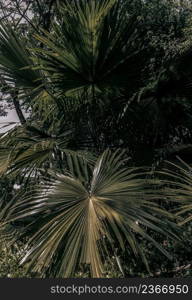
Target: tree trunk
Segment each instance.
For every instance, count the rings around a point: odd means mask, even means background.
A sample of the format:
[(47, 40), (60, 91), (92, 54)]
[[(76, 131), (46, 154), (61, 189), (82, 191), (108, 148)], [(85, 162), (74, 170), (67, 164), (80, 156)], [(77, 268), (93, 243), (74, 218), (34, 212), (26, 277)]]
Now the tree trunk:
[(6, 92), (10, 92), (9, 93), (11, 96), (13, 100), (13, 102), (16, 112), (21, 124), (24, 125), (26, 122), (26, 120), (21, 109), (20, 104), (18, 98), (18, 92), (16, 88), (13, 91), (10, 87), (6, 82), (3, 77), (0, 76), (0, 82), (5, 89)]
[(12, 94), (14, 107), (15, 107), (16, 112), (21, 124), (24, 125), (26, 122), (26, 120), (21, 109), (20, 104), (18, 98), (18, 92), (13, 92)]

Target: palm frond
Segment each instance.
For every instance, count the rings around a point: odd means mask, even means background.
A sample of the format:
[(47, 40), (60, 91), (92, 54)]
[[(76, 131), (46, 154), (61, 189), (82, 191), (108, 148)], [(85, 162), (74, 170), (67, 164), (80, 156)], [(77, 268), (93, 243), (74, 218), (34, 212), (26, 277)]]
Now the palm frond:
[(12, 197), (14, 198), (12, 200), (7, 202), (5, 198), (3, 197), (1, 198), (0, 199), (0, 242), (1, 244), (5, 244), (6, 242), (6, 245), (13, 244), (18, 238), (21, 234), (23, 230), (22, 229), (15, 226), (13, 224), (7, 223), (7, 221), (9, 214), (9, 208), (15, 203), (16, 197)]
[[(0, 149), (0, 173), (3, 174), (7, 173), (13, 176), (19, 174), (25, 176), (34, 178), (44, 170), (44, 174), (49, 169), (58, 169), (61, 171), (66, 170), (67, 162), (70, 166), (72, 172), (73, 169), (79, 174), (87, 172), (87, 166), (88, 164), (92, 165), (94, 161), (94, 156), (88, 152), (84, 151), (76, 151), (68, 149), (68, 144), (70, 141), (72, 130), (66, 130), (58, 136), (52, 136), (48, 133), (31, 125), (27, 125), (26, 127), (19, 126), (0, 137), (1, 146)], [(70, 160), (72, 156), (74, 160)]]
[(147, 265), (147, 260), (139, 242), (139, 236), (151, 243), (166, 256), (170, 258), (172, 256), (149, 234), (150, 230), (167, 237), (178, 239), (177, 227), (173, 222), (171, 214), (161, 208), (155, 200), (154, 192), (149, 185), (154, 185), (154, 181), (148, 182), (145, 177), (145, 173), (136, 168), (128, 168), (121, 152), (117, 151), (113, 153), (107, 150), (97, 160), (88, 181), (75, 174), (69, 165), (68, 175), (56, 173), (39, 187), (34, 190), (34, 196), (30, 193), (13, 205), (9, 213), (10, 221), (18, 220), (32, 216), (42, 216), (36, 223), (38, 229), (29, 242), (30, 249), (21, 263), (27, 263), (29, 268), (43, 276), (48, 272), (49, 276), (64, 277), (71, 277), (82, 263), (90, 265), (92, 277), (103, 277), (105, 270), (103, 261), (114, 252), (116, 246), (120, 247), (122, 252), (131, 250), (136, 256), (140, 256)]
[(40, 73), (31, 69), (32, 61), (31, 61), (29, 52), (26, 48), (25, 44), (21, 37), (18, 36), (9, 23), (5, 23), (1, 22), (0, 25), (0, 70), (1, 74), (6, 82), (11, 84), (15, 84), (17, 87), (29, 89), (36, 88), (40, 83)]
[(192, 168), (189, 164), (185, 163), (182, 159), (178, 157), (178, 163), (168, 162), (167, 161), (168, 167), (163, 169), (160, 173), (164, 176), (165, 180), (164, 181), (165, 186), (164, 191), (164, 195), (170, 200), (180, 204), (174, 211), (178, 217), (178, 221), (180, 225), (182, 225), (188, 222), (192, 221), (191, 210), (192, 212), (192, 203), (191, 199), (192, 191)]
[[(38, 48), (32, 49), (37, 56), (34, 60), (35, 68), (42, 70), (50, 79), (49, 86), (53, 89), (55, 94), (71, 96), (76, 94), (79, 95), (86, 91), (92, 98), (97, 94), (104, 90), (108, 93), (112, 88), (119, 90), (128, 86), (132, 87), (131, 83), (135, 78), (135, 74), (139, 75), (142, 67), (141, 59), (142, 45), (138, 46), (138, 43), (141, 44), (136, 29), (137, 20), (135, 16), (130, 17), (123, 2), (115, 0), (89, 1), (88, 0), (72, 1), (64, 0), (62, 7), (62, 16), (54, 26), (54, 33), (44, 32), (44, 35), (36, 35), (37, 40), (45, 46), (43, 50)], [(140, 62), (138, 65), (138, 55), (140, 55)], [(129, 75), (126, 71), (129, 70)]]

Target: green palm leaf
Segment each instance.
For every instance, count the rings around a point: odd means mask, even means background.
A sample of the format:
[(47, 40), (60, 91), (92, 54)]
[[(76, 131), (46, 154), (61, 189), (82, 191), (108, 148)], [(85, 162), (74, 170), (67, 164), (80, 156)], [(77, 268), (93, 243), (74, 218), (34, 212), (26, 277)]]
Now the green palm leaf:
[(92, 165), (95, 158), (93, 155), (85, 151), (75, 151), (68, 149), (67, 145), (69, 143), (72, 130), (65, 130), (59, 135), (54, 137), (44, 131), (29, 125), (25, 127), (19, 126), (13, 129), (9, 132), (0, 137), (1, 146), (0, 147), (0, 174), (4, 174), (6, 173), (15, 176), (21, 174), (28, 178), (32, 177), (33, 179), (41, 173), (45, 173), (49, 169), (60, 169), (60, 171), (66, 170), (66, 165), (70, 165), (70, 170), (74, 175), (79, 174), (79, 176), (87, 176), (88, 168), (87, 170), (88, 164)]
[(18, 36), (9, 23), (5, 23), (1, 22), (0, 25), (0, 72), (4, 79), (8, 83), (15, 84), (18, 88), (33, 89), (40, 85), (40, 77), (41, 79), (40, 73), (29, 68), (32, 64), (32, 60), (30, 59), (30, 55), (22, 38)]
[(54, 33), (44, 32), (44, 36), (36, 34), (36, 38), (45, 46), (44, 49), (32, 49), (37, 55), (33, 62), (37, 65), (36, 69), (42, 70), (51, 79), (49, 84), (56, 94), (63, 94), (70, 96), (75, 94), (79, 96), (86, 91), (92, 97), (104, 90), (108, 93), (111, 89), (120, 90), (128, 86), (133, 87), (131, 82), (135, 79), (135, 74), (139, 75), (142, 67), (141, 58), (139, 64), (137, 63), (138, 57), (142, 51), (142, 46), (136, 28), (137, 20), (135, 16), (129, 17), (126, 6), (122, 1), (116, 0), (104, 0), (100, 1), (96, 0), (87, 1), (89, 0), (72, 1), (64, 0), (61, 9), (61, 18), (54, 27)]
[(15, 203), (16, 197), (12, 197), (14, 198), (10, 201), (6, 201), (8, 200), (3, 197), (1, 198), (0, 199), (0, 243), (2, 244), (6, 243), (6, 245), (13, 244), (19, 237), (23, 231), (22, 229), (15, 226), (12, 225), (14, 224), (7, 223), (7, 222), (9, 215), (9, 210), (14, 203)]
[(122, 251), (131, 251), (137, 256), (141, 256), (145, 263), (148, 263), (139, 242), (139, 236), (151, 243), (165, 255), (171, 258), (170, 254), (156, 241), (152, 238), (148, 231), (149, 230), (173, 239), (177, 239), (177, 229), (172, 220), (171, 214), (159, 207), (158, 203), (154, 199), (154, 191), (148, 186), (155, 183), (145, 179), (146, 175), (136, 168), (127, 168), (122, 152), (117, 151), (113, 153), (107, 150), (98, 158), (89, 180), (82, 181), (81, 176), (70, 174), (66, 175), (57, 173), (39, 187), (34, 190), (34, 194), (26, 195), (23, 199), (19, 199), (11, 208), (9, 216), (11, 221), (26, 218), (30, 216), (40, 216), (33, 225), (37, 230), (29, 242), (30, 249), (21, 263), (27, 263), (29, 268), (43, 276), (48, 270), (49, 276), (64, 277), (72, 277), (80, 264), (90, 264), (92, 277), (103, 277), (105, 270), (103, 261), (114, 252), (115, 245), (120, 247)]
[(164, 194), (167, 198), (171, 200), (179, 203), (178, 207), (174, 209), (174, 211), (179, 219), (178, 220), (179, 224), (182, 225), (188, 222), (192, 221), (191, 210), (192, 212), (192, 204), (191, 200), (192, 190), (192, 168), (189, 164), (185, 163), (182, 159), (178, 158), (178, 163), (167, 162), (168, 166), (168, 167), (163, 169), (160, 173), (161, 174), (166, 178), (164, 181), (165, 186), (164, 190)]

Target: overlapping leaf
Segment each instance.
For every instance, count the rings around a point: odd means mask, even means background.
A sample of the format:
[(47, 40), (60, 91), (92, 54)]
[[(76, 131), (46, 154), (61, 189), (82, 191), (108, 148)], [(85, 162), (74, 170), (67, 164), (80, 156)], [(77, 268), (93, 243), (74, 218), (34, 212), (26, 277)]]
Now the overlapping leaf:
[(175, 209), (176, 216), (178, 217), (178, 221), (180, 225), (187, 223), (192, 221), (191, 210), (192, 212), (192, 167), (179, 158), (178, 163), (176, 163), (168, 162), (168, 168), (166, 168), (161, 172), (165, 178), (164, 181), (165, 186), (164, 193), (165, 196), (172, 201), (178, 202), (179, 206)]
[(1, 21), (0, 28), (0, 72), (4, 79), (8, 83), (15, 84), (18, 88), (33, 89), (40, 85), (40, 73), (31, 69), (32, 62), (30, 58), (30, 54), (26, 47), (24, 42), (12, 28), (9, 23), (2, 23)]
[(119, 91), (128, 86), (132, 87), (132, 83), (135, 77), (135, 74), (139, 75), (142, 67), (142, 63), (137, 64), (138, 54), (142, 53), (142, 45), (138, 46), (141, 42), (137, 34), (136, 25), (137, 21), (135, 16), (131, 17), (126, 12), (126, 6), (120, 1), (113, 0), (91, 1), (72, 1), (64, 0), (61, 9), (61, 19), (54, 27), (54, 33), (44, 32), (44, 35), (39, 35), (35, 37), (45, 46), (44, 49), (33, 49), (37, 54), (38, 58), (33, 60), (37, 68), (44, 71), (51, 80), (50, 83), (51, 87), (55, 89), (55, 93), (70, 95), (81, 95), (85, 90), (92, 97), (104, 90), (107, 94), (113, 88)]
[(92, 277), (103, 277), (105, 270), (103, 261), (113, 253), (115, 245), (123, 251), (131, 251), (137, 256), (141, 256), (143, 260), (147, 263), (146, 258), (139, 243), (138, 236), (142, 237), (152, 244), (165, 255), (170, 258), (171, 256), (162, 246), (149, 235), (147, 228), (160, 234), (173, 239), (177, 239), (177, 230), (172, 220), (171, 214), (159, 207), (158, 203), (154, 200), (155, 196), (150, 186), (154, 184), (154, 181), (147, 181), (143, 173), (137, 169), (130, 169), (126, 167), (122, 152), (117, 151), (113, 153), (107, 150), (98, 159), (89, 180), (82, 180), (78, 175), (52, 174), (52, 178), (34, 190), (34, 197), (31, 193), (14, 204), (10, 210), (10, 220), (17, 220), (25, 218), (29, 216), (39, 216), (38, 222), (32, 224), (39, 228), (29, 241), (30, 249), (21, 262), (28, 264), (29, 268), (43, 276), (49, 271), (49, 276), (64, 277), (68, 277), (73, 276), (75, 272), (81, 264), (86, 264), (90, 265)]
[[(4, 174), (6, 173), (15, 175), (19, 174), (23, 176), (31, 177), (35, 178), (44, 168), (44, 172), (49, 169), (60, 169), (62, 172), (66, 167), (67, 162), (70, 166), (72, 174), (84, 174), (88, 171), (86, 165), (94, 160), (94, 156), (84, 151), (78, 151), (70, 150), (67, 146), (70, 140), (71, 130), (67, 130), (58, 136), (54, 137), (47, 133), (33, 126), (28, 126), (24, 127), (18, 126), (2, 136), (0, 139), (0, 174)], [(84, 168), (79, 167), (79, 163), (84, 161)]]

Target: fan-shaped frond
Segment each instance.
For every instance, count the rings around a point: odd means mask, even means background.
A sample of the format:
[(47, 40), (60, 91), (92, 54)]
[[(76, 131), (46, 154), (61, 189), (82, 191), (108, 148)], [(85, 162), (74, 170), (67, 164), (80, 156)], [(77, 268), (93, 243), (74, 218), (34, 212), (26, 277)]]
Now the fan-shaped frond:
[(165, 196), (172, 201), (178, 202), (180, 205), (175, 210), (176, 216), (180, 217), (179, 218), (179, 224), (181, 225), (186, 223), (192, 221), (192, 217), (191, 213), (192, 209), (192, 173), (192, 167), (181, 159), (179, 157), (178, 163), (166, 162), (168, 163), (168, 167), (163, 169), (163, 171), (161, 172), (166, 179), (164, 181), (166, 188), (165, 186), (164, 192)]
[(71, 130), (67, 130), (58, 136), (54, 137), (47, 133), (33, 126), (25, 126), (25, 128), (20, 126), (3, 135), (0, 139), (1, 144), (0, 151), (0, 173), (3, 174), (7, 173), (21, 174), (28, 177), (34, 177), (44, 169), (44, 172), (51, 168), (55, 169), (60, 169), (60, 171), (66, 170), (66, 164), (70, 165), (71, 173), (74, 167), (73, 174), (87, 174), (87, 164), (93, 164), (94, 158), (95, 156), (85, 151), (74, 151), (67, 148), (68, 144), (70, 140)]
[(41, 79), (40, 73), (29, 68), (32, 64), (32, 60), (30, 58), (30, 54), (26, 48), (24, 41), (17, 34), (8, 23), (2, 23), (1, 21), (0, 26), (0, 70), (1, 74), (7, 83), (15, 84), (18, 88), (32, 89), (37, 87), (40, 83), (40, 77)]
[[(54, 26), (54, 33), (44, 32), (44, 35), (36, 35), (36, 38), (45, 46), (44, 49), (32, 49), (38, 55), (34, 60), (37, 69), (43, 70), (51, 80), (49, 84), (55, 93), (69, 96), (77, 94), (79, 95), (85, 91), (93, 98), (97, 94), (104, 90), (107, 94), (112, 88), (119, 91), (123, 88), (127, 87), (131, 88), (133, 80), (135, 80), (135, 74), (139, 75), (142, 67), (141, 58), (142, 46), (136, 28), (137, 20), (135, 16), (130, 17), (126, 9), (126, 5), (121, 1), (111, 0), (73, 1), (63, 0), (61, 19)], [(138, 55), (140, 55), (140, 59), (138, 64)]]
[(68, 277), (73, 276), (75, 271), (81, 263), (89, 264), (91, 269), (91, 273), (93, 277), (102, 277), (105, 271), (103, 261), (106, 256), (109, 257), (114, 251), (115, 245), (121, 248), (122, 251), (131, 251), (137, 256), (141, 255), (146, 263), (146, 258), (139, 243), (139, 236), (151, 243), (165, 255), (171, 257), (169, 253), (156, 241), (152, 238), (146, 228), (174, 239), (178, 239), (176, 226), (171, 221), (171, 215), (166, 211), (159, 207), (158, 203), (154, 200), (155, 196), (149, 185), (153, 185), (154, 181), (148, 182), (145, 177), (145, 173), (138, 169), (130, 169), (126, 167), (126, 162), (123, 158), (123, 154), (118, 151), (114, 153), (106, 151), (98, 158), (89, 180), (82, 180), (78, 175), (74, 176), (73, 172), (67, 175), (57, 173), (50, 179), (39, 187), (35, 189), (34, 194), (27, 195), (12, 206), (10, 210), (10, 220), (17, 220), (34, 215), (42, 216), (37, 222), (38, 229), (29, 242), (30, 249), (22, 261), (35, 271), (44, 274), (49, 270), (49, 275), (59, 277)]

